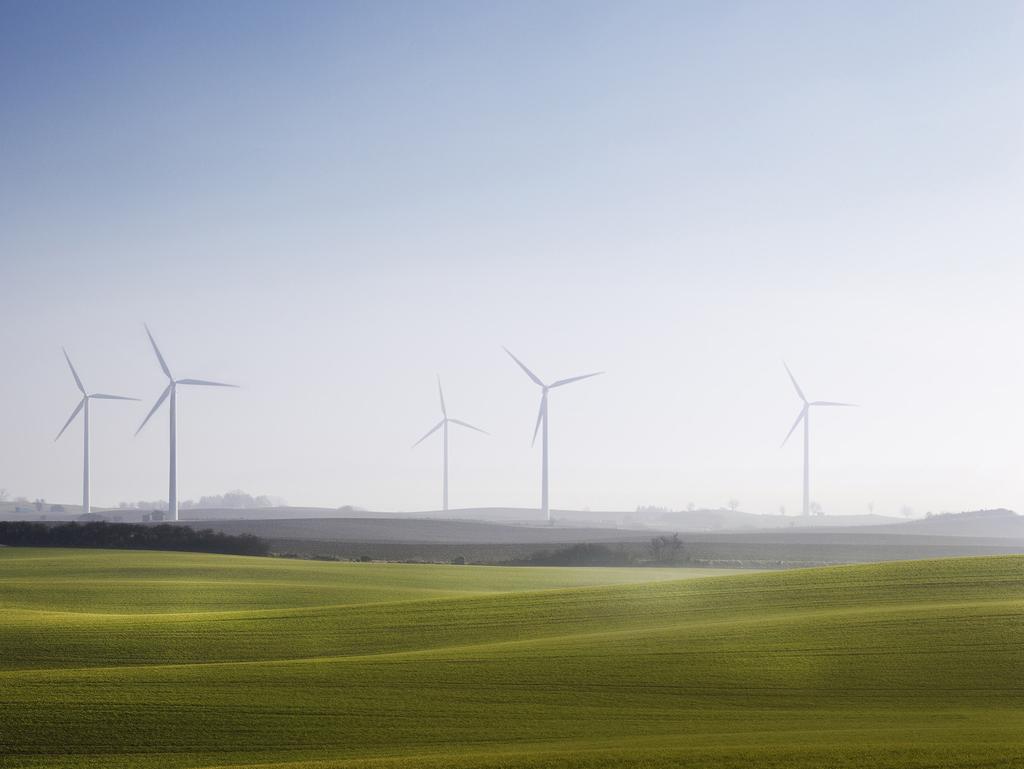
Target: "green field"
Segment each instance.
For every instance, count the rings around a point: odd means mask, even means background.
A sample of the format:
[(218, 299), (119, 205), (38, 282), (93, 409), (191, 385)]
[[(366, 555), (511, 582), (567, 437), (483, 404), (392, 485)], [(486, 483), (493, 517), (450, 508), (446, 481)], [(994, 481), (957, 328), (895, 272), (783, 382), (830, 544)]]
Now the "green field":
[(1024, 556), (963, 559), (735, 575), (684, 569), (555, 569), (311, 562), (171, 553), (0, 548), (0, 766), (7, 767), (376, 767), (483, 767), (488, 769), (613, 767), (1007, 767), (1024, 765)]

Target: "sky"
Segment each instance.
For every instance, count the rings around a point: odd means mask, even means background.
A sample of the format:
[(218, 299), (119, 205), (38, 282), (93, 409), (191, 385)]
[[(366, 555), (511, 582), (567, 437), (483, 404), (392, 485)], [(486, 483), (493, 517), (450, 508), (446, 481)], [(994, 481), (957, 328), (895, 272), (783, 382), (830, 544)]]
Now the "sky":
[(800, 434), (779, 447), (801, 406), (782, 365), (785, 359), (810, 398), (856, 402), (858, 409), (820, 409), (812, 423), (812, 496), (828, 514), (954, 511), (1002, 506), (1024, 510), (1024, 308), (1021, 304), (1024, 184), (1024, 6), (1017, 2), (554, 2), (67, 2), (0, 0), (0, 429), (0, 486), (14, 495), (73, 503), (81, 498), (81, 424), (52, 440), (79, 399), (60, 349), (66, 346), (88, 389), (140, 397), (143, 403), (96, 402), (92, 408), (93, 503), (167, 498), (167, 414), (132, 435), (166, 383), (143, 331), (148, 322), (174, 375), (238, 383), (240, 390), (188, 389), (179, 398), (179, 495), (183, 500), (235, 489), (282, 497), (291, 504), (413, 511), (440, 507), (441, 447), (436, 437), (410, 448), (440, 417), (435, 377), (441, 375), (451, 415), (485, 429), (491, 436), (451, 428), (451, 506), (539, 506), (540, 451), (529, 446), (540, 393), (500, 348), (507, 346), (545, 381), (601, 370), (606, 374), (551, 393), (551, 506), (628, 512), (639, 505), (719, 507), (734, 499), (751, 512), (799, 511), (802, 465)]

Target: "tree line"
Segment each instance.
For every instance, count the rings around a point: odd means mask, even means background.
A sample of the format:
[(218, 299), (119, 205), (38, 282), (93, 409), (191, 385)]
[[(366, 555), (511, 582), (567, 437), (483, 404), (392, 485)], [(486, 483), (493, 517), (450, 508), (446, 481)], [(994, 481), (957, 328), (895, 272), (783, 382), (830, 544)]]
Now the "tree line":
[(543, 550), (523, 558), (506, 561), (506, 565), (536, 566), (621, 566), (644, 565), (674, 565), (687, 560), (684, 544), (677, 533), (670, 535), (660, 535), (652, 538), (646, 549), (649, 554), (649, 559), (642, 559), (636, 551), (637, 545), (622, 543), (613, 546), (597, 543), (580, 543), (552, 550)]
[[(198, 500), (183, 500), (179, 502), (179, 509), (212, 509), (219, 508), (242, 509), (250, 509), (285, 506), (286, 502), (283, 498), (264, 495), (254, 496), (241, 489), (229, 491), (222, 495), (203, 496)], [(119, 509), (168, 510), (168, 500), (158, 500), (124, 501), (118, 504)]]
[(258, 537), (248, 534), (231, 535), (209, 529), (195, 530), (186, 526), (165, 524), (152, 526), (124, 523), (92, 522), (81, 524), (75, 522), (54, 524), (19, 521), (0, 521), (0, 545), (15, 546), (96, 548), (160, 550), (264, 556), (269, 554), (268, 544)]

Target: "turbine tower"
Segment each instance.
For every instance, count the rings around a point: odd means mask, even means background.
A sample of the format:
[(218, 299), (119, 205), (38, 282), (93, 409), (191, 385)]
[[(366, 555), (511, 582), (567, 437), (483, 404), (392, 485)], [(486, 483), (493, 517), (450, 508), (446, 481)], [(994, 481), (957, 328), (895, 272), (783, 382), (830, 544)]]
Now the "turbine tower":
[(149, 329), (145, 326), (146, 333), (151, 343), (161, 368), (168, 380), (168, 384), (138, 429), (135, 434), (139, 433), (166, 399), (170, 396), (169, 417), (169, 483), (168, 510), (171, 520), (178, 521), (177, 472), (176, 461), (177, 457), (176, 436), (177, 421), (176, 416), (176, 389), (178, 385), (190, 385), (224, 387), (238, 387), (235, 385), (196, 379), (174, 379)]
[(91, 509), (90, 484), (90, 444), (89, 427), (90, 421), (89, 402), (93, 399), (137, 401), (140, 399), (100, 393), (89, 394), (85, 389), (82, 382), (69, 357), (66, 349), (62, 348), (64, 355), (75, 381), (76, 385), (83, 397), (54, 440), (58, 440), (75, 419), (79, 413), (83, 411), (83, 497), (82, 508), (83, 514), (88, 514)]
[(414, 448), (439, 429), (443, 430), (443, 509), (446, 513), (449, 509), (448, 504), (448, 427), (449, 423), (458, 425), (486, 434), (490, 434), (483, 430), (460, 420), (448, 417), (440, 379), (438, 375), (438, 388), (443, 419), (430, 430), (411, 447)]
[(596, 372), (560, 380), (548, 385), (541, 380), (521, 361), (507, 348), (503, 348), (506, 352), (519, 366), (534, 383), (540, 387), (542, 391), (540, 405), (531, 446), (535, 445), (538, 432), (543, 424), (542, 441), (542, 470), (541, 511), (548, 523), (552, 523), (552, 519), (549, 504), (549, 490), (548, 413), (548, 393), (552, 389), (605, 373)]
[(796, 391), (803, 404), (796, 420), (782, 443), (783, 447), (799, 424), (803, 421), (804, 445), (803, 486), (803, 516), (810, 517), (810, 474), (809, 451), (809, 420), (810, 408), (818, 406), (833, 406), (854, 407), (858, 404), (822, 401), (809, 402), (800, 387), (788, 366), (782, 362)]

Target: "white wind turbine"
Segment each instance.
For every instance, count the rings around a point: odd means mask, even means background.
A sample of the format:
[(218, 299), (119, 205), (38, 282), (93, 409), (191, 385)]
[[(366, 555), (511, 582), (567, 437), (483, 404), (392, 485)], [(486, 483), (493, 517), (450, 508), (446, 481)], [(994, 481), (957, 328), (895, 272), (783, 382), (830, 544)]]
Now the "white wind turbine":
[(169, 383), (135, 433), (138, 434), (165, 400), (170, 396), (169, 417), (170, 448), (169, 453), (169, 515), (172, 520), (178, 521), (177, 472), (176, 461), (177, 457), (176, 440), (176, 389), (178, 385), (191, 385), (225, 387), (238, 387), (235, 385), (196, 379), (174, 379), (149, 329), (145, 326), (146, 332), (152, 345), (160, 366)]
[(783, 362), (784, 366), (795, 389), (803, 404), (802, 408), (796, 420), (782, 443), (783, 447), (802, 420), (804, 431), (803, 500), (803, 516), (810, 516), (810, 475), (809, 452), (809, 415), (811, 407), (820, 406), (833, 406), (854, 407), (858, 404), (822, 401), (809, 402), (805, 396), (788, 366)]
[(442, 420), (430, 430), (411, 447), (414, 448), (439, 429), (443, 430), (443, 510), (448, 512), (448, 481), (449, 477), (448, 470), (448, 427), (449, 423), (458, 425), (486, 434), (490, 434), (483, 430), (460, 420), (448, 417), (440, 379), (438, 375), (438, 386), (442, 416)]
[(83, 501), (82, 506), (83, 514), (88, 514), (91, 508), (90, 487), (90, 437), (89, 433), (90, 417), (89, 402), (93, 399), (138, 401), (140, 399), (100, 393), (89, 394), (85, 389), (81, 380), (74, 367), (66, 350), (62, 348), (65, 357), (75, 381), (77, 387), (82, 394), (82, 398), (77, 406), (54, 440), (58, 440), (74, 420), (80, 412), (83, 412), (83, 454)]
[(514, 360), (533, 382), (542, 389), (540, 405), (531, 446), (535, 445), (538, 432), (543, 424), (542, 443), (542, 484), (541, 499), (542, 513), (548, 523), (552, 522), (551, 512), (549, 507), (548, 416), (548, 390), (602, 374), (605, 372), (596, 372), (560, 380), (547, 385), (541, 380), (507, 348), (503, 348), (510, 357)]

